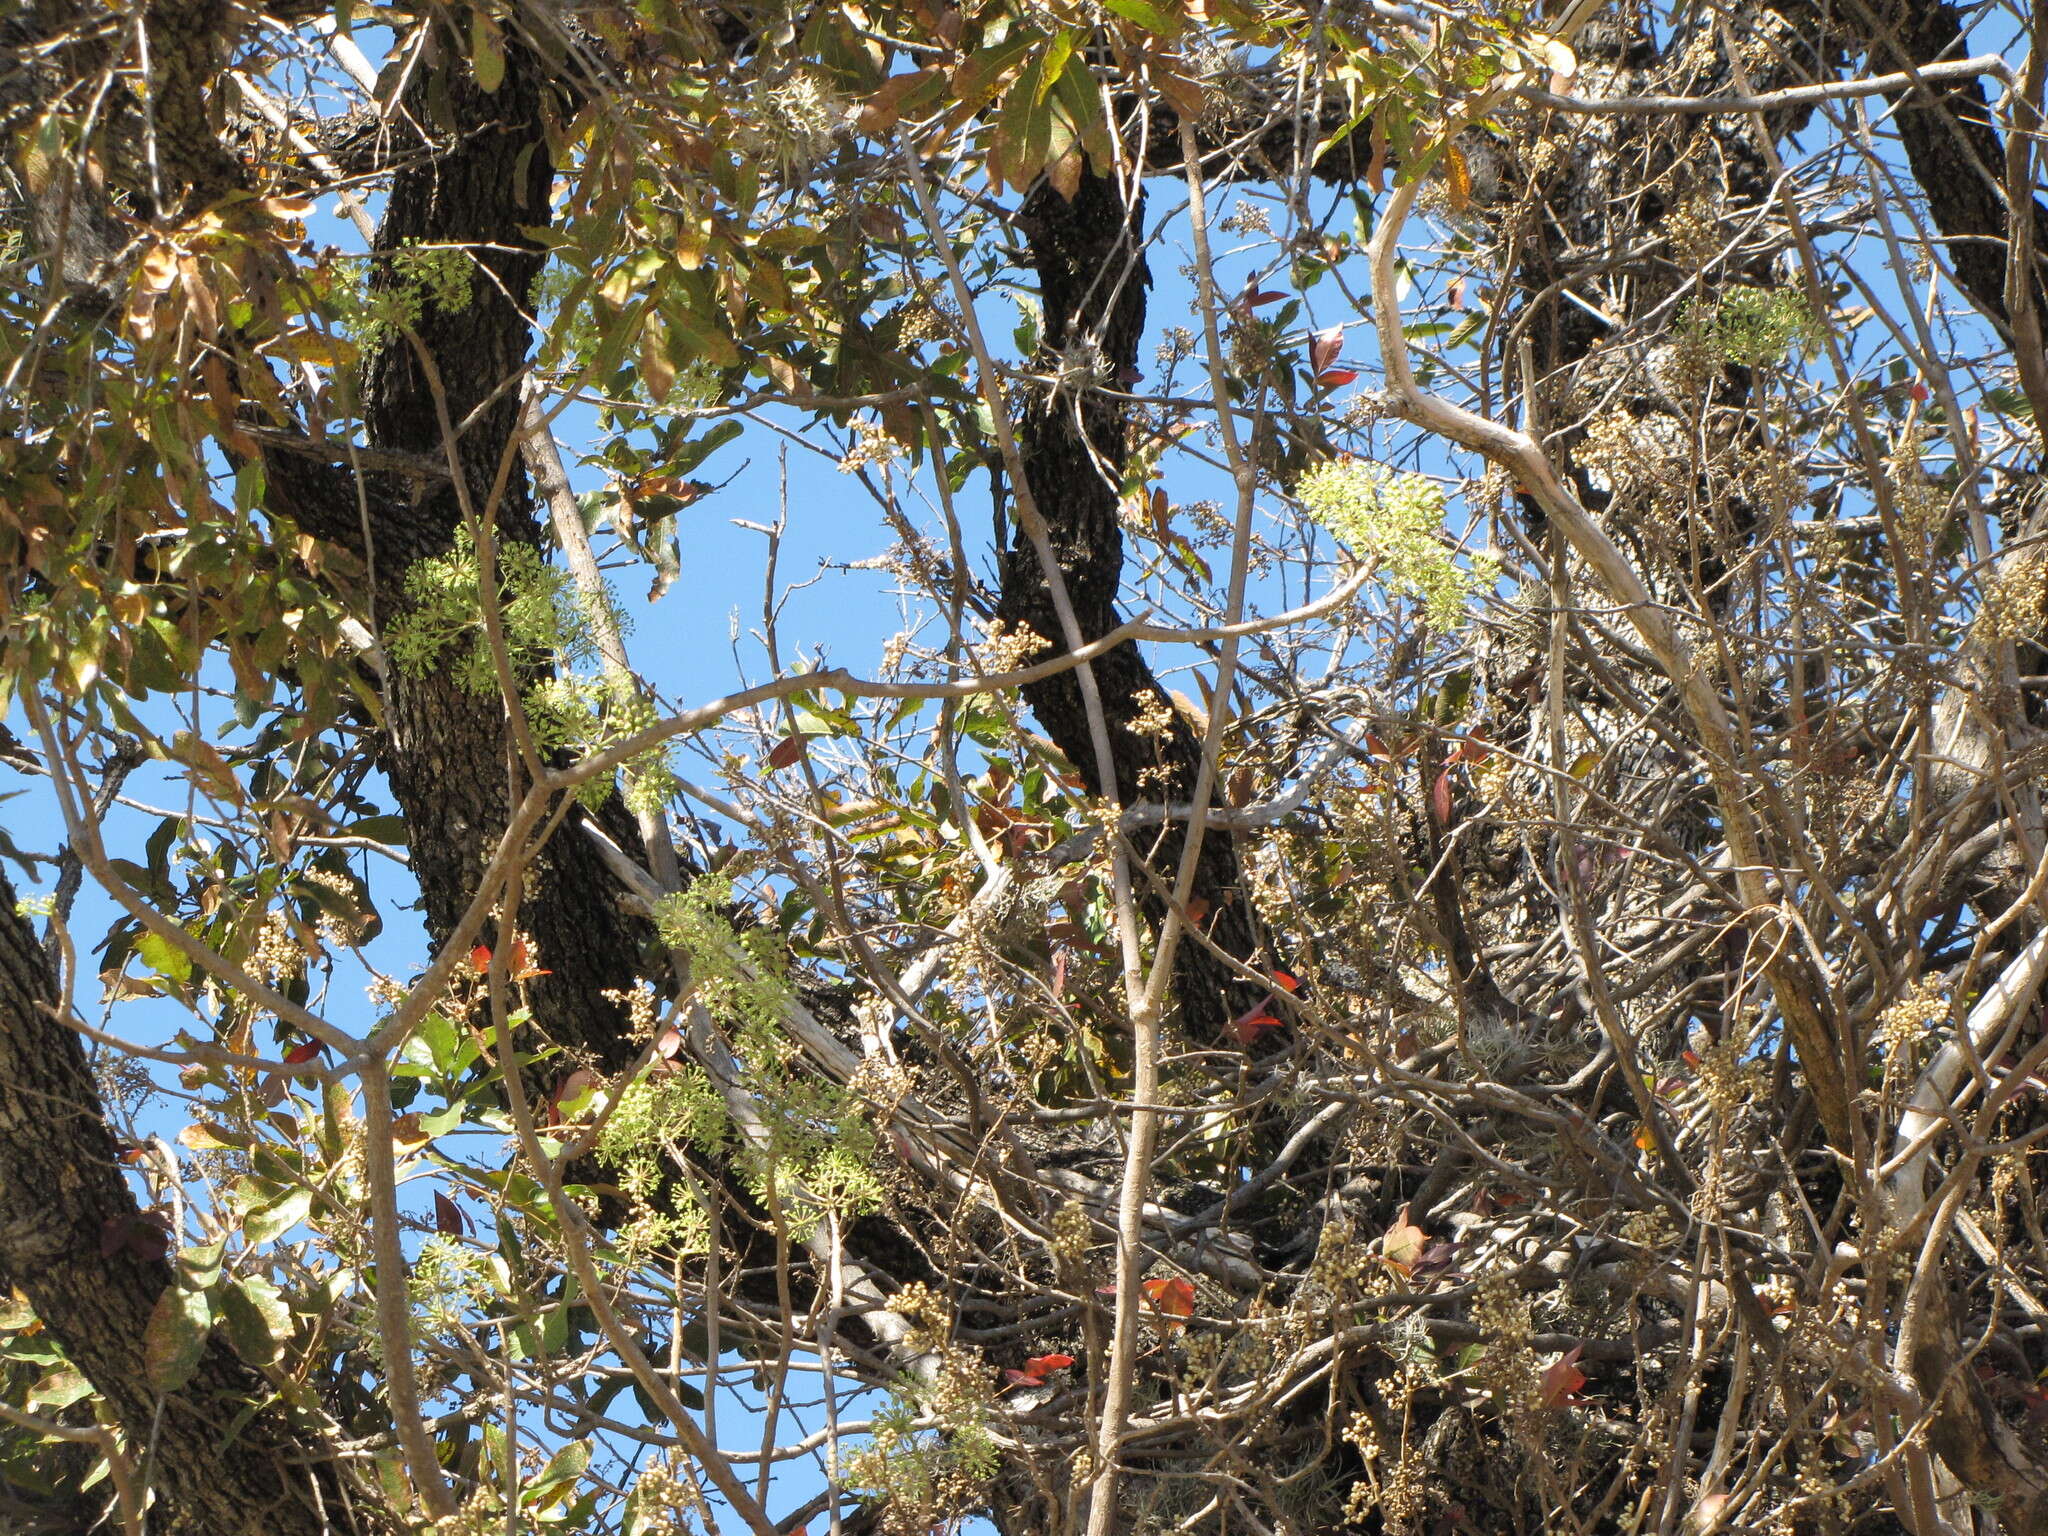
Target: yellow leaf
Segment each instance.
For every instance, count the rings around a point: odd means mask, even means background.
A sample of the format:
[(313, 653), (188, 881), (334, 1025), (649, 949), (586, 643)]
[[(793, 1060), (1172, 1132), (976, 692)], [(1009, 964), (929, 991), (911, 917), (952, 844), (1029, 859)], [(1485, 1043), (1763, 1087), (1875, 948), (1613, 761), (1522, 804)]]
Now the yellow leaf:
[(658, 313), (650, 311), (643, 326), (640, 353), (641, 373), (651, 398), (658, 404), (665, 399), (675, 380), (676, 370), (668, 352), (665, 325)]
[(1569, 82), (1578, 72), (1578, 62), (1572, 47), (1561, 38), (1549, 37), (1540, 40), (1535, 51), (1552, 72), (1554, 86), (1560, 82)]
[(1047, 183), (1066, 201), (1071, 202), (1080, 184), (1084, 166), (1084, 155), (1077, 144), (1046, 167)]
[(309, 329), (299, 329), (281, 337), (281, 344), (297, 360), (316, 367), (340, 368), (353, 366), (358, 358), (358, 349), (346, 338)]
[(167, 291), (176, 277), (178, 269), (177, 255), (167, 246), (156, 243), (143, 257), (138, 268), (138, 286), (153, 294)]
[(1469, 206), (1472, 184), (1472, 179), (1468, 163), (1456, 144), (1446, 145), (1445, 158), (1446, 190), (1450, 207), (1455, 212), (1462, 212)]

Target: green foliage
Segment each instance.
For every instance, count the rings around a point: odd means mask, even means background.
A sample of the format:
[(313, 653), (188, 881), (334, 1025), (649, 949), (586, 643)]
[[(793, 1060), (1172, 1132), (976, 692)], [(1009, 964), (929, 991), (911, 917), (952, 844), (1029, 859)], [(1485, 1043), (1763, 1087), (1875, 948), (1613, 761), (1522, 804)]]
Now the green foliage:
[[(652, 700), (625, 679), (556, 676), (544, 680), (527, 691), (524, 699), (537, 743), (580, 756), (602, 751), (657, 722), (658, 715)], [(657, 813), (676, 791), (677, 781), (670, 765), (670, 752), (666, 744), (633, 758), (623, 770), (626, 804), (636, 812)], [(577, 796), (590, 807), (602, 803), (612, 790), (609, 775), (585, 781)]]
[[(496, 691), (498, 681), (483, 627), (480, 563), (472, 532), (464, 526), (448, 555), (419, 561), (408, 574), (406, 589), (411, 606), (391, 622), (385, 645), (393, 662), (415, 678), (437, 669), (448, 670), (463, 689), (480, 694)], [(496, 551), (499, 611), (506, 646), (515, 673), (530, 673), (559, 659), (572, 661), (590, 653), (587, 627), (580, 622), (568, 576), (548, 566), (537, 551), (524, 545), (501, 544)]]
[(708, 1224), (700, 1211), (673, 1198), (659, 1202), (667, 1149), (688, 1145), (709, 1153), (723, 1143), (729, 1126), (724, 1107), (706, 1074), (694, 1066), (664, 1063), (659, 1075), (642, 1077), (624, 1088), (597, 1144), (598, 1155), (618, 1170), (620, 1186), (635, 1212), (625, 1235), (628, 1247), (700, 1253), (708, 1239)]
[(1735, 286), (1721, 294), (1717, 303), (1689, 306), (1684, 322), (1715, 355), (1729, 362), (1753, 368), (1784, 362), (1794, 347), (1814, 346), (1822, 334), (1819, 320), (1799, 292), (1784, 288), (1768, 290), (1750, 286)]
[(381, 281), (365, 259), (353, 258), (338, 263), (330, 298), (337, 320), (365, 351), (382, 346), (417, 325), (430, 305), (446, 314), (465, 312), (471, 300), (473, 257), (462, 247), (408, 244), (385, 256)]
[(1355, 459), (1338, 459), (1313, 467), (1298, 480), (1294, 494), (1311, 516), (1356, 555), (1377, 561), (1383, 581), (1421, 600), (1431, 623), (1443, 629), (1459, 623), (1467, 599), (1493, 579), (1483, 563), (1461, 569), (1443, 542), (1444, 497), (1441, 488), (1426, 476), (1396, 471)]
[(883, 1499), (921, 1521), (919, 1528), (938, 1528), (957, 1511), (974, 1507), (1001, 1466), (1001, 1455), (988, 1429), (988, 1403), (975, 1373), (950, 1351), (935, 1380), (927, 1383), (904, 1377), (894, 1388), (889, 1404), (876, 1414), (871, 1442), (849, 1458), (846, 1475), (849, 1485)]
[[(464, 527), (448, 555), (419, 562), (408, 575), (407, 594), (413, 606), (392, 620), (386, 646), (394, 662), (413, 677), (448, 668), (461, 687), (478, 694), (495, 692), (498, 681), (482, 623), (479, 560), (472, 534)], [(566, 574), (550, 566), (530, 546), (506, 544), (497, 551), (501, 627), (513, 671), (525, 678), (550, 669), (568, 669), (591, 655), (594, 648), (586, 602)], [(556, 674), (532, 682), (521, 694), (537, 744), (579, 756), (601, 751), (656, 722), (654, 703), (627, 681)], [(637, 756), (624, 770), (627, 800), (635, 811), (657, 811), (677, 787), (666, 746)], [(586, 805), (601, 804), (613, 788), (609, 775), (585, 782), (578, 794)], [(609, 594), (595, 600), (611, 607)]]
[(852, 1217), (877, 1207), (882, 1191), (871, 1165), (876, 1145), (874, 1132), (855, 1095), (798, 1067), (802, 1053), (782, 1022), (795, 1001), (787, 971), (786, 949), (778, 931), (767, 926), (738, 931), (726, 910), (734, 895), (729, 879), (708, 875), (662, 904), (656, 915), (664, 940), (687, 958), (698, 998), (730, 1031), (741, 1080), (758, 1107), (762, 1137), (744, 1140), (749, 1175), (764, 1201), (781, 1205), (795, 1236), (804, 1237), (828, 1209)]
[(446, 1235), (436, 1233), (424, 1241), (407, 1277), (409, 1297), (429, 1328), (445, 1333), (478, 1308), (488, 1309), (499, 1288), (486, 1255)]

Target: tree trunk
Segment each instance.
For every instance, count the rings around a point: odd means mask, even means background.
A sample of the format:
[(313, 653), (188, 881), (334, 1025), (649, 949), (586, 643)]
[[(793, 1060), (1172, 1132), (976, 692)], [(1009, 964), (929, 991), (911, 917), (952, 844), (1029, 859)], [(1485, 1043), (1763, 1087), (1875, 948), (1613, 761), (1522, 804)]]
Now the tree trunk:
[(56, 981), (5, 877), (0, 875), (0, 1291), (16, 1287), (121, 1425), (130, 1454), (168, 1504), (177, 1531), (206, 1536), (331, 1536), (335, 1531), (387, 1529), (352, 1510), (315, 1438), (298, 1433), (259, 1374), (242, 1363), (216, 1334), (191, 1381), (176, 1393), (160, 1394), (149, 1384), (144, 1355), (145, 1329), (173, 1274), (165, 1259), (141, 1257), (150, 1230), (124, 1180), (79, 1036), (58, 1021)]

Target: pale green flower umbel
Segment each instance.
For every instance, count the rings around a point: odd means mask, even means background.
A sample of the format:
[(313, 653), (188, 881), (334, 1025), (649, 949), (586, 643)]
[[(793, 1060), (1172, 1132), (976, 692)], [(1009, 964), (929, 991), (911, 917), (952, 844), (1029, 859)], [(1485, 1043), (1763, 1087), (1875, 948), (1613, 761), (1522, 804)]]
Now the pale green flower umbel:
[(1470, 594), (1492, 582), (1487, 569), (1461, 567), (1442, 538), (1445, 502), (1441, 487), (1424, 475), (1394, 471), (1382, 465), (1348, 458), (1329, 461), (1308, 470), (1297, 483), (1294, 494), (1310, 515), (1358, 558), (1375, 562), (1379, 579), (1389, 587), (1421, 599), (1430, 622), (1441, 629), (1458, 625)]

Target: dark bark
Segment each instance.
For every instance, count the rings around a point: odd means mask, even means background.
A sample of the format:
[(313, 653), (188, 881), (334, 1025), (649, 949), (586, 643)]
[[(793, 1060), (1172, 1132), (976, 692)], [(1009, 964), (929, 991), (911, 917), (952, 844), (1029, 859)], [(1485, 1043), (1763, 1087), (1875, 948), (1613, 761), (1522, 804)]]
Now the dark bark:
[[(1020, 216), (1040, 283), (1044, 328), (1039, 368), (1062, 377), (1060, 388), (1036, 393), (1025, 408), (1019, 445), (1032, 494), (1084, 640), (1102, 635), (1121, 623), (1117, 600), (1124, 565), (1118, 510), (1129, 449), (1125, 407), (1096, 388), (1096, 381), (1132, 378), (1143, 328), (1147, 271), (1141, 249), (1142, 201), (1127, 207), (1114, 180), (1085, 174), (1071, 201), (1043, 184), (1027, 198)], [(1200, 763), (1201, 741), (1157, 681), (1137, 645), (1128, 642), (1092, 662), (1108, 730), (1114, 783), (1105, 783), (1091, 737), (1079, 679), (1071, 671), (1024, 687), (1025, 698), (1049, 735), (1081, 773), (1091, 793), (1111, 795), (1120, 806), (1190, 800)], [(1212, 830), (1203, 838), (1194, 890), (1207, 907), (1204, 929), (1217, 947), (1240, 962), (1254, 962), (1259, 950), (1257, 920), (1241, 887), (1236, 852), (1231, 836)], [(1249, 995), (1221, 958), (1191, 940), (1181, 947), (1176, 977), (1183, 1022), (1193, 1041), (1208, 1046)], [(1049, 579), (1021, 527), (1003, 554), (999, 617), (1057, 643), (1062, 635)], [(1183, 829), (1171, 827), (1138, 845), (1157, 880), (1146, 906), (1155, 919), (1165, 910), (1157, 890), (1171, 885), (1185, 841)], [(1164, 726), (1139, 729), (1145, 717)]]
[[(420, 72), (406, 98), (404, 120), (436, 124), (453, 138), (442, 154), (426, 153), (395, 171), (377, 242), (382, 251), (414, 246), (461, 248), (475, 260), (464, 303), (447, 309), (428, 298), (410, 329), (368, 353), (361, 380), (362, 417), (372, 447), (446, 464), (443, 421), (454, 427), (468, 505), (489, 520), (499, 545), (539, 548), (543, 540), (516, 439), (521, 382), (532, 331), (530, 295), (545, 255), (525, 231), (548, 223), (553, 157), (547, 136), (556, 76), (532, 48), (514, 45), (499, 89), (486, 94), (462, 65)], [(394, 667), (385, 695), (388, 721), (378, 755), (403, 815), (429, 933), (439, 942), (460, 921), (524, 783), (500, 699), (464, 689), (441, 667), (416, 675)], [(604, 994), (629, 989), (640, 974), (652, 926), (621, 909), (618, 885), (587, 840), (571, 825), (542, 848), (528, 873), (518, 921), (547, 973), (532, 982), (535, 1021), (551, 1038), (616, 1069), (633, 1054), (622, 1006)], [(367, 476), (361, 506), (347, 470), (272, 451), (265, 466), (279, 502), (304, 528), (365, 558), (381, 632), (388, 634), (408, 604), (407, 578), (421, 560), (447, 553), (463, 517), (454, 481)], [(615, 843), (634, 849), (638, 835), (615, 801), (598, 815)], [(385, 263), (372, 277), (373, 290), (387, 291), (408, 281), (403, 266)]]
[(125, 1238), (142, 1216), (124, 1180), (82, 1042), (55, 1017), (56, 982), (27, 922), (16, 914), (13, 887), (0, 875), (0, 1288), (19, 1287), (40, 1320), (123, 1425), (137, 1461), (154, 1435), (157, 1452), (146, 1468), (151, 1484), (167, 1502), (177, 1530), (197, 1536), (316, 1536), (351, 1529), (332, 1465), (323, 1462), (317, 1440), (299, 1433), (275, 1404), (270, 1387), (215, 1336), (188, 1386), (161, 1397), (148, 1382), (143, 1355), (145, 1328), (173, 1273), (163, 1258), (143, 1259)]
[[(1948, 243), (1946, 255), (1959, 283), (1984, 311), (2002, 323), (2011, 320), (2005, 294), (2011, 210), (2003, 186), (2005, 151), (1981, 80), (1971, 78), (1929, 83), (1904, 95), (1893, 120), (1936, 227)], [(1881, 71), (1913, 70), (1942, 60), (1968, 56), (1962, 15), (1948, 0), (1907, 0), (1894, 8), (1874, 7), (1865, 0), (1856, 0), (1849, 11), (1866, 27), (1873, 67)], [(2037, 315), (2044, 300), (2042, 257), (2048, 250), (2048, 206), (2030, 197), (2024, 210), (2032, 222), (2036, 266), (2031, 287)]]

